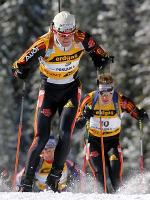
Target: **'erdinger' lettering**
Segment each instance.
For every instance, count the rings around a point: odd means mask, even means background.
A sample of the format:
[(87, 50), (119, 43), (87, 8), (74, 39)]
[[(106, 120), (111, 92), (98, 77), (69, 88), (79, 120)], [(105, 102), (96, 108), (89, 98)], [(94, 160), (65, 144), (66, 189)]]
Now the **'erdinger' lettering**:
[(34, 54), (38, 52), (39, 50), (39, 48), (38, 47), (34, 47), (30, 52), (31, 53), (27, 54), (27, 56), (25, 58), (26, 62), (31, 58), (35, 55)]
[(77, 56), (79, 55), (75, 54), (70, 56), (69, 55), (60, 57), (58, 57), (57, 56), (56, 61), (60, 62), (58, 61), (66, 61), (70, 60), (68, 61), (73, 60), (79, 57)]
[[(115, 116), (116, 112), (115, 110), (111, 110), (105, 111), (106, 110), (101, 110), (101, 115), (104, 116)], [(94, 111), (95, 115), (99, 116), (97, 115), (99, 115), (99, 111), (97, 110)]]
[(70, 55), (59, 56), (55, 57), (51, 60), (48, 62), (57, 62), (70, 61), (77, 59), (79, 56), (80, 58), (80, 56), (82, 52), (82, 50), (74, 54)]

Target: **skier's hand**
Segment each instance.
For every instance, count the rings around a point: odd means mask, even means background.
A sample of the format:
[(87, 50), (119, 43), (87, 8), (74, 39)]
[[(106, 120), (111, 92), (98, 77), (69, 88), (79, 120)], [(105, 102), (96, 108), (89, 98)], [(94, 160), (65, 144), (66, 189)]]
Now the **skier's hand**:
[(93, 59), (94, 64), (97, 69), (102, 70), (110, 63), (113, 63), (114, 61), (114, 56), (110, 56), (106, 54), (107, 55), (102, 56), (98, 56), (100, 57), (98, 58), (94, 60)]
[(149, 117), (145, 110), (145, 108), (144, 110), (143, 108), (139, 110), (139, 120), (143, 121), (141, 122), (147, 123), (149, 121)]
[(15, 78), (26, 79), (28, 75), (27, 69), (25, 72), (25, 70), (21, 70), (21, 69), (17, 64), (16, 62), (15, 62), (12, 67), (12, 73), (14, 77)]
[(14, 78), (26, 79), (25, 78), (22, 72), (20, 71), (18, 70), (20, 69), (13, 69), (12, 67), (12, 71)]
[(83, 112), (83, 117), (87, 120), (91, 119), (89, 118), (92, 117), (93, 117), (93, 110), (88, 106), (86, 106)]

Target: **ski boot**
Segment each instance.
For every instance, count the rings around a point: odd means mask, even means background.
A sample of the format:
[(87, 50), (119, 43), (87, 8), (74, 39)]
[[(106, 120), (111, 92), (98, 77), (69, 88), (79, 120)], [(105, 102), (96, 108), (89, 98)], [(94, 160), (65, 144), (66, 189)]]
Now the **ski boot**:
[(19, 187), (18, 192), (32, 192), (33, 179), (32, 181), (31, 178), (22, 177), (22, 179)]
[(48, 191), (50, 189), (54, 191), (55, 192), (60, 192), (58, 189), (58, 184), (62, 175), (62, 173), (63, 169), (61, 168), (55, 168), (53, 166), (47, 178), (46, 183), (48, 186)]

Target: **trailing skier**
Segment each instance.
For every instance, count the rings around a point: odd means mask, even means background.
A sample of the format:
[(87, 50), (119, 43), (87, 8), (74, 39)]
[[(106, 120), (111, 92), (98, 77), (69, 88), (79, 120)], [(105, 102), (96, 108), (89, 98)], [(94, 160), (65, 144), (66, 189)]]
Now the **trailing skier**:
[[(124, 112), (128, 113), (134, 118), (143, 122), (147, 122), (149, 120), (146, 111), (143, 109), (139, 110), (135, 103), (125, 96), (118, 93), (114, 88), (114, 82), (112, 76), (108, 74), (101, 74), (98, 78), (99, 87), (97, 91), (93, 91), (86, 96), (83, 100), (79, 109), (76, 124), (76, 128), (82, 128), (86, 125), (87, 130), (89, 135), (88, 140), (90, 150), (90, 154), (89, 158), (93, 168), (99, 188), (98, 191), (100, 191), (100, 187), (104, 188), (104, 174), (105, 173), (103, 167), (104, 162), (110, 178), (113, 189), (115, 192), (119, 188), (122, 179), (123, 159), (122, 151), (120, 145), (119, 138), (121, 131), (121, 122)], [(102, 137), (104, 142), (103, 147), (101, 141)], [(102, 151), (104, 151), (104, 159), (102, 156)]]
[[(33, 190), (34, 192), (38, 192), (46, 190), (47, 186), (46, 183), (46, 179), (48, 174), (51, 169), (54, 157), (54, 151), (56, 147), (56, 143), (57, 145), (55, 138), (51, 136), (48, 141), (45, 147), (40, 156), (40, 161), (35, 174), (35, 177), (33, 185)], [(58, 183), (57, 187), (59, 192), (65, 191), (71, 189), (69, 190), (73, 190), (73, 185), (74, 185), (76, 181), (80, 181), (80, 176), (82, 172), (81, 171), (76, 163), (71, 160), (66, 160), (63, 170), (62, 175), (59, 182)], [(16, 181), (16, 185), (20, 190), (21, 185), (22, 185), (21, 181), (23, 180), (24, 172), (25, 172), (25, 168), (24, 168), (17, 174)]]

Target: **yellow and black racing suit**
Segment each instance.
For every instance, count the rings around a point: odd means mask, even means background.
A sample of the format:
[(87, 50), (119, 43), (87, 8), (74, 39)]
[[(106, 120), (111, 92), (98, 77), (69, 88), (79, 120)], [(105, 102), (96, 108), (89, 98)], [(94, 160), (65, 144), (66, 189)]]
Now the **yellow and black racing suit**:
[[(100, 105), (101, 118), (99, 112), (99, 102), (98, 98), (93, 106), (93, 103), (96, 91), (93, 91), (86, 96), (83, 100), (79, 108), (79, 111), (77, 116), (76, 127), (78, 128), (82, 128), (86, 125), (89, 136), (88, 141), (90, 144), (90, 160), (92, 164), (93, 170), (95, 173), (96, 178), (99, 184), (104, 188), (103, 165), (102, 161), (101, 144), (101, 137), (103, 137), (104, 147), (104, 153), (105, 161), (109, 176), (114, 190), (118, 189), (122, 179), (122, 170), (123, 158), (121, 148), (119, 142), (119, 137), (121, 130), (121, 120), (124, 112), (128, 113), (134, 118), (139, 119), (139, 110), (134, 103), (128, 98), (124, 96), (117, 93), (116, 91), (114, 92), (117, 96), (117, 105), (116, 107), (112, 98), (112, 103), (105, 105)], [(86, 106), (93, 107), (93, 115), (88, 121), (84, 118), (83, 113)]]
[(53, 117), (57, 110), (61, 113), (60, 126), (60, 135), (58, 143), (55, 150), (54, 159), (54, 167), (55, 165), (59, 168), (63, 168), (65, 162), (70, 149), (71, 135), (73, 131), (75, 122), (75, 118), (81, 94), (78, 74), (79, 66), (79, 62), (84, 52), (87, 52), (91, 56), (94, 63), (96, 65), (101, 62), (101, 59), (109, 56), (95, 41), (88, 33), (83, 32), (79, 30), (76, 30), (71, 48), (67, 50), (60, 48), (59, 43), (51, 31), (40, 37), (13, 65), (13, 71), (17, 73), (18, 77), (25, 78), (35, 62), (39, 61), (39, 69), (41, 76), (42, 82), (37, 104), (34, 127), (35, 135), (33, 142), (29, 150), (28, 154), (28, 158), (26, 164), (25, 177), (33, 179), (40, 158), (39, 156), (49, 138), (50, 132), (50, 124)]

